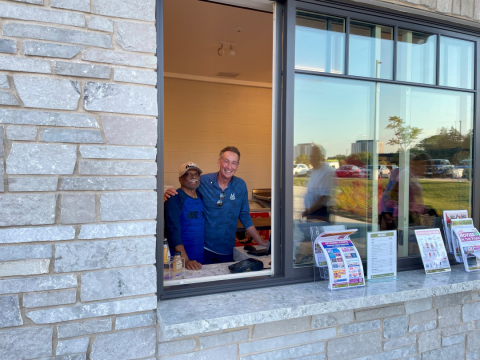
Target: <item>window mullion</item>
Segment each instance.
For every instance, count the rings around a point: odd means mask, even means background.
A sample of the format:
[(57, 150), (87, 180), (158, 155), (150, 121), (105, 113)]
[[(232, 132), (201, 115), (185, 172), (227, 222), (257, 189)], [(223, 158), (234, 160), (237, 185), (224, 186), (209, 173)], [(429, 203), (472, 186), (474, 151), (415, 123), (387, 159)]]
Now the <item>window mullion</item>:
[(392, 67), (393, 65), (392, 74), (392, 80), (395, 81), (397, 80), (397, 54), (398, 34), (398, 27), (396, 24), (394, 27), (393, 38), (394, 36), (393, 53), (393, 62)]
[(438, 86), (440, 83), (440, 49), (441, 35), (439, 34), (437, 35), (436, 54), (436, 80), (435, 84)]

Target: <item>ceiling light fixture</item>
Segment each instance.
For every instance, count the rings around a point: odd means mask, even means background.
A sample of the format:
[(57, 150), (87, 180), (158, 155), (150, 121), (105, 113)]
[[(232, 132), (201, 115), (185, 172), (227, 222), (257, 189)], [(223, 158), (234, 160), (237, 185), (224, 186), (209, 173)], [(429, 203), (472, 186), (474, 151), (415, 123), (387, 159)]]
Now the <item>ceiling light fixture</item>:
[(220, 46), (218, 49), (218, 54), (219, 56), (223, 56), (225, 53), (225, 48), (229, 47), (230, 49), (229, 54), (231, 57), (235, 56), (236, 52), (233, 47), (236, 46), (237, 46), (237, 44), (226, 42), (219, 42)]

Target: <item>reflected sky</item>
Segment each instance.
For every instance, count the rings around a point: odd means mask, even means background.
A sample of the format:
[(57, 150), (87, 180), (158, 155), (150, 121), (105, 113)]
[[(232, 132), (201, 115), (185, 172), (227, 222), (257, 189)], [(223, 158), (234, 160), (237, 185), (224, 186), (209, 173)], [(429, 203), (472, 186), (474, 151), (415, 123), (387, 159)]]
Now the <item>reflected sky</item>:
[[(349, 80), (297, 74), (295, 78), (295, 113), (294, 144), (312, 142), (322, 145), (327, 151), (327, 157), (339, 154), (350, 154), (351, 144), (359, 140), (373, 139), (374, 132), (375, 82)], [(377, 94), (379, 130), (378, 135), (379, 141), (385, 143), (385, 153), (396, 152), (399, 147), (386, 144), (393, 137), (393, 131), (385, 129), (390, 116), (399, 116), (409, 125), (420, 127), (423, 131), (418, 141), (437, 134), (441, 127), (460, 129), (460, 120), (462, 135), (471, 130), (473, 114), (473, 95), (468, 93), (426, 88), (385, 84), (378, 84)]]

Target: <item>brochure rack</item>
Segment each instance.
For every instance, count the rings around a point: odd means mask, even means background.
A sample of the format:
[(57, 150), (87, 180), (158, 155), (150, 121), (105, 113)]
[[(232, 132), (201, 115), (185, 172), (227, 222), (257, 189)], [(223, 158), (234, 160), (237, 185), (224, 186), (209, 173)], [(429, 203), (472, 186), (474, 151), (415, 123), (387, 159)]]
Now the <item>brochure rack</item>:
[(363, 268), (359, 253), (349, 237), (357, 231), (355, 228), (351, 230), (331, 231), (324, 232), (317, 236), (314, 242), (313, 248), (316, 266), (323, 267), (323, 274), (325, 277), (325, 261), (328, 268), (328, 290), (336, 290), (348, 288), (355, 288), (365, 286), (365, 280)]
[(458, 237), (455, 230), (466, 228), (474, 228), (473, 219), (469, 218), (465, 219), (451, 219), (450, 227), (451, 237), (452, 246), (454, 250), (455, 260), (460, 263), (464, 261)]
[(466, 272), (480, 271), (480, 234), (476, 228), (472, 226), (473, 227), (458, 227), (456, 228), (452, 227), (453, 231), (453, 235), (455, 240), (458, 245), (459, 251), (463, 259), (463, 261)]
[[(451, 223), (452, 219), (468, 219), (468, 214), (467, 210), (443, 210), (443, 225), (446, 244), (449, 253), (454, 253), (455, 251), (453, 242), (452, 237)], [(457, 257), (457, 261), (460, 261)]]

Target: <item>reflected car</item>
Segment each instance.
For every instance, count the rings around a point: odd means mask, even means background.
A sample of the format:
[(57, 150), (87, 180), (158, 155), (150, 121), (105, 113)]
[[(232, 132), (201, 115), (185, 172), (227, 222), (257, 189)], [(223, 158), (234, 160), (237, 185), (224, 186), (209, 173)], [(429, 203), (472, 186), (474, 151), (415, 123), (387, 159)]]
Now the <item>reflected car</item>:
[(340, 178), (341, 177), (359, 177), (361, 169), (356, 166), (352, 165), (346, 165), (339, 167), (335, 172), (336, 176)]
[(455, 168), (456, 169), (463, 169), (462, 176), (460, 177), (466, 178), (470, 178), (472, 165), (472, 160), (470, 159), (464, 159), (466, 160), (462, 160)]
[[(390, 176), (390, 170), (388, 169), (386, 165), (378, 165), (378, 177), (381, 178), (389, 178)], [(369, 165), (361, 169), (360, 176), (366, 178), (366, 177), (371, 178), (371, 172), (373, 168), (373, 165)]]
[(448, 177), (453, 177), (453, 172), (454, 166), (450, 164), (449, 160), (445, 159), (434, 159), (430, 161), (432, 164), (431, 168), (427, 167), (426, 171), (428, 176), (429, 175), (432, 177), (439, 177), (443, 178)]
[(293, 176), (304, 176), (306, 175), (308, 170), (309, 170), (308, 166), (304, 164), (294, 164), (293, 167)]

